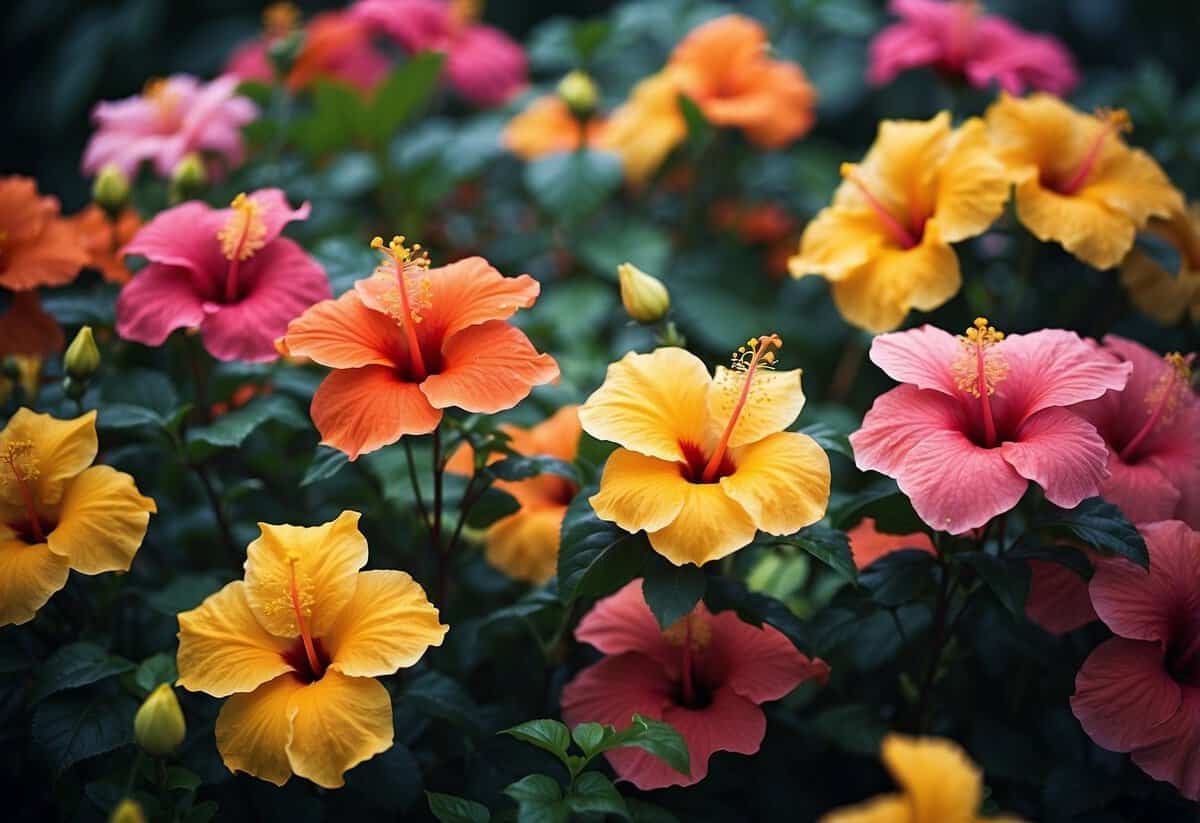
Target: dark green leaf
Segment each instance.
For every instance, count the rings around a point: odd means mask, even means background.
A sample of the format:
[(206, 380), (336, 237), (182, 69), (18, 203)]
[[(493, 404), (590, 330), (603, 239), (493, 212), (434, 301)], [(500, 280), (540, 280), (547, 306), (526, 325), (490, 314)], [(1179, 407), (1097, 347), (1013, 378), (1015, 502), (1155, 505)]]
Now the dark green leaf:
[(579, 775), (566, 798), (567, 805), (575, 814), (585, 814), (590, 813), (616, 816), (626, 820), (631, 820), (625, 801), (610, 780), (600, 772), (590, 771)]
[(177, 678), (176, 659), (174, 654), (160, 653), (144, 660), (138, 667), (134, 676), (134, 683), (147, 694), (160, 684), (173, 682)]
[(996, 557), (981, 551), (956, 554), (954, 559), (967, 563), (976, 571), (986, 587), (995, 595), (1000, 602), (1014, 617), (1023, 618), (1025, 605), (1030, 583), (1030, 570), (1025, 562), (1017, 559)]
[(1118, 507), (1099, 498), (1092, 498), (1082, 501), (1076, 508), (1069, 510), (1057, 509), (1035, 520), (1034, 529), (1055, 536), (1072, 538), (1107, 555), (1121, 556), (1145, 568), (1149, 568), (1150, 561), (1144, 540), (1133, 524), (1126, 519)]
[(779, 542), (785, 545), (798, 547), (822, 562), (849, 581), (854, 582), (858, 580), (858, 571), (853, 558), (847, 535), (843, 532), (822, 526), (811, 526)]
[(440, 823), (489, 823), (490, 819), (489, 809), (481, 804), (461, 797), (426, 791), (426, 796), (431, 812)]
[(255, 398), (242, 407), (226, 414), (210, 425), (190, 430), (187, 437), (190, 448), (199, 444), (214, 448), (233, 448), (241, 446), (254, 430), (267, 422), (276, 422), (296, 429), (308, 427), (309, 422), (290, 399), (278, 394), (274, 394)]
[(526, 164), (524, 177), (526, 185), (542, 209), (559, 220), (574, 222), (592, 212), (620, 186), (622, 179), (621, 160), (614, 154), (602, 151), (584, 149), (579, 151), (552, 154)]
[(826, 710), (814, 716), (811, 721), (812, 732), (842, 751), (873, 757), (878, 755), (880, 745), (888, 727), (874, 706), (860, 704), (843, 704)]
[(134, 668), (134, 664), (126, 659), (110, 655), (108, 651), (92, 643), (78, 642), (61, 647), (53, 653), (39, 669), (29, 693), (29, 702), (37, 703), (58, 692), (83, 686), (130, 671)]
[(933, 556), (927, 552), (913, 549), (903, 549), (888, 554), (872, 563), (864, 569), (860, 581), (864, 587), (870, 591), (874, 600), (882, 605), (889, 607), (899, 606), (915, 600), (932, 582), (932, 571), (936, 562)]
[(777, 629), (802, 651), (807, 651), (811, 642), (803, 622), (781, 601), (763, 594), (751, 591), (740, 581), (721, 576), (715, 576), (709, 579), (705, 596), (706, 605), (714, 613), (729, 610), (735, 611), (742, 620), (755, 626), (760, 626), (765, 623)]
[(572, 731), (570, 735), (583, 752), (589, 757), (596, 753), (598, 748), (605, 739), (606, 731), (603, 725), (593, 722), (586, 722), (578, 724)]
[(577, 485), (579, 481), (578, 473), (572, 464), (556, 458), (545, 456), (512, 455), (489, 465), (487, 470), (500, 479), (506, 481), (518, 481), (545, 474), (553, 474), (564, 478)]
[(686, 742), (682, 736), (668, 723), (634, 714), (632, 726), (612, 736), (602, 744), (601, 751), (628, 746), (638, 747), (661, 759), (675, 770), (685, 775), (690, 775), (690, 758)]
[(566, 725), (558, 721), (550, 719), (534, 719), (502, 731), (502, 732), (522, 741), (538, 747), (555, 755), (561, 760), (565, 761), (572, 737)]
[(1085, 553), (1074, 547), (1063, 545), (1033, 545), (1020, 541), (1005, 554), (1009, 558), (1029, 561), (1035, 560), (1054, 563), (1067, 567), (1080, 576), (1083, 580), (1090, 580), (1094, 570), (1091, 562)]
[(613, 592), (639, 575), (648, 555), (651, 550), (643, 535), (631, 535), (613, 524), (597, 518), (587, 499), (596, 492), (595, 486), (578, 493), (568, 508), (564, 518), (558, 564), (559, 597), (564, 604), (571, 604), (577, 597), (599, 596)]
[(93, 696), (77, 693), (57, 697), (42, 703), (34, 713), (32, 723), (32, 738), (35, 746), (55, 773), (59, 774), (79, 761), (111, 751), (132, 742), (133, 716), (137, 707), (135, 701), (123, 696)]
[(707, 577), (701, 568), (691, 564), (676, 566), (657, 555), (646, 562), (642, 596), (663, 629), (669, 627), (691, 612), (695, 605), (704, 595)]
[(916, 515), (907, 497), (900, 492), (895, 480), (888, 477), (878, 477), (863, 489), (838, 505), (831, 513), (831, 522), (835, 528), (845, 530), (857, 523), (864, 517), (873, 517), (878, 530), (893, 534), (907, 534), (922, 531), (929, 531), (929, 527)]
[(520, 504), (513, 495), (499, 488), (491, 487), (485, 490), (471, 508), (466, 523), (473, 528), (486, 528), (502, 518), (515, 513), (520, 509)]
[(814, 423), (799, 430), (800, 432), (809, 436), (825, 451), (840, 454), (852, 460), (854, 459), (853, 450), (847, 435), (826, 423)]
[(367, 116), (360, 92), (346, 84), (329, 80), (320, 80), (315, 83), (311, 94), (312, 110), (309, 114), (294, 119), (291, 128), (291, 134), (297, 145), (310, 157), (317, 158), (349, 147), (354, 138), (364, 133)]
[(627, 808), (634, 823), (679, 823), (679, 819), (666, 810), (654, 804), (632, 797), (626, 797), (625, 801)]
[(366, 136), (376, 144), (381, 144), (389, 138), (404, 121), (416, 113), (429, 100), (437, 86), (444, 60), (442, 52), (424, 51), (413, 55), (408, 61), (392, 72), (376, 91), (364, 120)]
[(403, 698), (425, 713), (447, 721), (473, 734), (482, 734), (479, 709), (459, 683), (443, 674), (432, 670), (424, 672), (407, 685)]
[(688, 139), (688, 146), (693, 157), (697, 156), (703, 152), (715, 135), (715, 131), (696, 103), (684, 95), (679, 95), (679, 103), (687, 125)]
[(185, 768), (177, 766), (167, 768), (166, 775), (165, 787), (169, 790), (193, 791), (201, 785), (202, 781), (199, 775)]
[(164, 586), (148, 595), (147, 600), (150, 606), (161, 614), (173, 618), (180, 612), (194, 608), (223, 585), (223, 580), (211, 574), (185, 574), (177, 576)]
[(104, 403), (98, 408), (97, 428), (101, 430), (118, 431), (142, 428), (159, 429), (164, 428), (165, 420), (157, 411), (145, 407), (121, 403)]
[(347, 456), (341, 451), (320, 444), (315, 451), (312, 459), (299, 485), (303, 487), (332, 477), (342, 470), (349, 462)]
[(557, 781), (545, 775), (533, 774), (507, 786), (503, 792), (518, 803), (518, 823), (566, 823), (570, 817), (570, 810), (562, 800), (561, 789)]

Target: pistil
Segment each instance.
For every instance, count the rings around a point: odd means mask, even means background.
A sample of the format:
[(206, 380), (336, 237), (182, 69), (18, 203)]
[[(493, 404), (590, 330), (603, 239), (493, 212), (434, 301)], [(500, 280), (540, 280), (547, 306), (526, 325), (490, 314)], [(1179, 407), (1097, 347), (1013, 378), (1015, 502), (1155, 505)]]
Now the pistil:
[(37, 469), (32, 467), (23, 468), (21, 462), (32, 454), (32, 443), (25, 441), (9, 443), (2, 457), (14, 480), (25, 509), (30, 529), (37, 543), (45, 543), (45, 535), (35, 505), (33, 495), (28, 483), (37, 477)]
[(729, 441), (740, 416), (747, 403), (755, 374), (760, 367), (771, 368), (776, 360), (775, 351), (782, 347), (782, 339), (777, 335), (773, 334), (750, 339), (734, 358), (734, 368), (745, 371), (744, 381), (738, 399), (717, 445), (702, 472), (701, 481), (708, 484), (715, 480), (727, 450)]
[(959, 389), (979, 399), (984, 428), (985, 445), (990, 448), (997, 444), (998, 434), (990, 398), (994, 394), (997, 384), (1007, 376), (1007, 363), (994, 347), (1005, 339), (1005, 335), (988, 324), (987, 318), (979, 316), (958, 340), (963, 348), (963, 355), (951, 365), (951, 372)]
[(310, 628), (302, 610), (296, 574), (297, 557), (288, 557), (290, 566), (290, 596), (293, 609), (311, 671), (315, 678), (320, 678), (323, 674), (323, 667), (317, 654)]
[(1063, 195), (1072, 195), (1080, 189), (1094, 169), (1106, 139), (1111, 135), (1115, 135), (1132, 129), (1131, 119), (1126, 111), (1118, 109), (1097, 112), (1097, 116), (1103, 121), (1101, 128), (1075, 172), (1065, 183), (1058, 186), (1056, 190)]
[(405, 240), (404, 236), (395, 236), (386, 247), (380, 236), (372, 239), (371, 247), (388, 255), (394, 267), (401, 306), (400, 324), (405, 332), (413, 380), (422, 381), (428, 374), (414, 325), (422, 321), (412, 302), (407, 277), (411, 269), (423, 270), (428, 268), (428, 258), (421, 253), (419, 245), (415, 245), (410, 249), (404, 245)]
[(243, 193), (239, 193), (231, 203), (232, 214), (218, 233), (218, 238), (221, 244), (223, 254), (228, 262), (224, 293), (225, 301), (228, 305), (236, 302), (238, 295), (238, 276), (241, 262), (251, 257), (265, 245), (266, 233), (266, 225), (261, 213), (261, 207), (259, 203), (249, 198)]
[(888, 233), (898, 245), (905, 249), (910, 249), (918, 245), (918, 239), (911, 230), (905, 227), (900, 220), (890, 213), (880, 200), (871, 192), (858, 174), (854, 164), (844, 162), (839, 169), (842, 177), (852, 183), (861, 192), (868, 204), (880, 219)]
[(1138, 448), (1164, 419), (1168, 419), (1179, 403), (1181, 393), (1189, 389), (1191, 376), (1190, 362), (1192, 358), (1176, 352), (1168, 355), (1164, 358), (1170, 367), (1147, 397), (1151, 405), (1151, 413), (1143, 425), (1121, 450), (1118, 455), (1122, 461), (1129, 462)]

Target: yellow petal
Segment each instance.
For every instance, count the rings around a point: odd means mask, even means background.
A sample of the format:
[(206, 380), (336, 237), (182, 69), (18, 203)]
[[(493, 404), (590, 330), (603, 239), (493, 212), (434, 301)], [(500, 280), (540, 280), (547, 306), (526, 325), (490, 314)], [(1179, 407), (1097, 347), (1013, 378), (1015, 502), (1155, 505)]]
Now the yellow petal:
[(139, 493), (131, 476), (102, 465), (89, 468), (67, 484), (60, 511), (58, 524), (48, 536), (50, 550), (68, 559), (72, 568), (85, 574), (97, 574), (110, 571), (127, 571), (145, 536), (150, 514), (156, 512), (155, 502)]
[(0, 626), (27, 623), (53, 594), (65, 586), (69, 573), (67, 560), (51, 552), (45, 543), (28, 544), (18, 538), (11, 529), (0, 524)]
[[(785, 429), (797, 419), (805, 403), (805, 398), (801, 386), (801, 370), (777, 371), (758, 369), (754, 374), (749, 393), (728, 441), (728, 447), (733, 448), (755, 442)], [(737, 404), (745, 385), (746, 373), (718, 366), (707, 397), (709, 443), (722, 434)]]
[(732, 474), (720, 479), (720, 484), (726, 494), (744, 508), (758, 529), (774, 535), (790, 534), (817, 521), (824, 515), (828, 502), (830, 487), (830, 464), (827, 456), (812, 438), (798, 433), (785, 432), (776, 434), (735, 451), (732, 456), (737, 470)]
[(691, 563), (698, 565), (723, 557), (750, 543), (755, 536), (756, 528), (747, 511), (729, 496), (719, 484), (697, 484), (684, 482), (684, 503), (677, 516), (667, 527), (649, 534), (650, 546), (676, 565)]
[(202, 691), (219, 698), (237, 692), (248, 692), (269, 680), (291, 670), (281, 655), (291, 647), (291, 641), (271, 635), (260, 625), (251, 611), (245, 595), (245, 584), (241, 581), (233, 581), (209, 597), (197, 608), (177, 615), (180, 627), (177, 660), (179, 676), (178, 685), (193, 691)]
[(1149, 255), (1135, 247), (1121, 264), (1121, 281), (1137, 308), (1160, 324), (1168, 326), (1177, 324), (1190, 309), (1193, 318), (1200, 318), (1200, 273), (1184, 269), (1175, 275), (1163, 268)]
[(300, 635), (291, 593), (293, 572), (301, 609), (311, 633), (318, 638), (324, 636), (336, 621), (339, 613), (354, 595), (359, 570), (365, 565), (368, 555), (367, 542), (358, 529), (359, 512), (345, 511), (336, 520), (314, 527), (305, 527), (260, 523), (261, 536), (248, 546), (245, 567), (246, 598), (255, 616), (266, 630), (280, 637), (296, 637)]
[(687, 137), (687, 125), (678, 101), (679, 90), (676, 76), (671, 71), (662, 71), (639, 82), (632, 91), (628, 102), (615, 111), (600, 136), (598, 145), (616, 152), (621, 158), (626, 179), (633, 183), (642, 183), (658, 169), (672, 149)]
[(566, 509), (565, 505), (545, 508), (523, 509), (496, 522), (486, 532), (486, 559), (490, 564), (510, 577), (537, 585), (543, 584), (556, 573), (561, 528)]
[(970, 118), (959, 127), (949, 139), (945, 156), (939, 167), (936, 207), (933, 214), (943, 241), (953, 243), (983, 233), (1000, 215), (1009, 196), (1010, 183), (1004, 166), (995, 159), (984, 122), (978, 118)]
[(925, 823), (913, 817), (906, 799), (897, 795), (883, 795), (863, 803), (827, 814), (820, 819), (819, 823)]
[(831, 281), (840, 280), (870, 260), (885, 243), (886, 238), (878, 217), (868, 210), (832, 206), (824, 209), (806, 226), (801, 239), (799, 253), (788, 260), (788, 267), (791, 275), (798, 278), (808, 274), (818, 274)]
[(61, 500), (65, 481), (79, 474), (94, 461), (98, 448), (95, 424), (96, 414), (94, 410), (74, 419), (62, 420), (21, 407), (12, 417), (0, 435), (0, 452), (4, 452), (11, 443), (32, 442), (32, 452), (26, 460), (36, 471), (36, 478), (30, 483), (33, 496), (39, 506), (53, 506)]
[(1104, 157), (1076, 195), (1101, 202), (1109, 208), (1124, 214), (1141, 229), (1151, 217), (1165, 217), (1184, 208), (1183, 198), (1154, 159), (1144, 151), (1127, 147), (1116, 139), (1110, 139), (1107, 146), (1112, 151)]
[(292, 696), (305, 686), (303, 682), (288, 673), (264, 683), (251, 692), (233, 695), (224, 703), (216, 720), (215, 733), (217, 747), (227, 768), (232, 772), (242, 771), (281, 787), (293, 775), (286, 748), (292, 736), (289, 706)]
[(833, 296), (840, 313), (851, 324), (874, 333), (883, 333), (898, 328), (912, 307), (930, 310), (937, 308), (956, 294), (961, 285), (961, 275), (957, 258), (952, 248), (940, 240), (935, 222), (931, 221), (926, 227), (921, 244), (911, 249), (884, 249), (867, 265), (861, 268), (852, 276), (833, 284)]
[(684, 504), (688, 483), (681, 475), (679, 464), (650, 457), (619, 447), (609, 457), (602, 475), (598, 493), (589, 498), (589, 502), (599, 518), (615, 523), (623, 529), (630, 532), (645, 530), (649, 532), (664, 528), (677, 517)]
[[(892, 216), (906, 227), (915, 227), (916, 219), (927, 217), (934, 211), (936, 192), (935, 182), (938, 168), (951, 135), (950, 114), (944, 111), (925, 121), (885, 120), (880, 123), (876, 139), (861, 163), (853, 166), (855, 175)], [(835, 193), (834, 206), (850, 206), (859, 210), (868, 208), (868, 201), (858, 186), (846, 180)]]
[(985, 116), (990, 138), (997, 157), (1006, 167), (1009, 177), (1013, 182), (1020, 183), (1045, 175), (1045, 179), (1069, 179), (1085, 156), (1095, 137), (1098, 120), (1075, 110), (1052, 95), (1036, 93), (1023, 98), (1015, 98), (1002, 91), (997, 101), (987, 109)]
[(360, 573), (354, 595), (341, 611), (336, 622), (324, 639), (331, 658), (330, 668), (354, 677), (373, 677), (391, 674), (398, 669), (414, 665), (430, 646), (440, 646), (449, 626), (440, 625), (438, 609), (429, 602), (422, 587), (403, 571), (378, 570)]
[(386, 689), (376, 679), (349, 677), (335, 670), (328, 670), (322, 678), (292, 693), (288, 709), (292, 720), (292, 737), (286, 748), (293, 772), (326, 788), (336, 788), (344, 785), (344, 773), (357, 764), (390, 748), (393, 742), (393, 722), (390, 698)]
[(1042, 241), (1059, 243), (1069, 252), (1090, 265), (1101, 270), (1111, 268), (1119, 263), (1132, 246), (1136, 231), (1135, 223), (1125, 214), (1113, 210), (1099, 201), (1080, 196), (1065, 196), (1043, 187), (1034, 179), (1018, 185), (1016, 192), (1016, 206), (1019, 219), (1036, 236)]
[(947, 740), (932, 738), (912, 738), (890, 733), (882, 743), (882, 758), (889, 771), (902, 787), (912, 809), (915, 823), (974, 823), (982, 796), (982, 774), (958, 745)]
[(680, 441), (701, 445), (705, 429), (705, 399), (711, 380), (703, 361), (681, 348), (660, 348), (649, 354), (630, 353), (608, 367), (605, 381), (578, 411), (583, 429), (596, 438), (611, 441), (642, 454), (666, 460), (685, 460)]

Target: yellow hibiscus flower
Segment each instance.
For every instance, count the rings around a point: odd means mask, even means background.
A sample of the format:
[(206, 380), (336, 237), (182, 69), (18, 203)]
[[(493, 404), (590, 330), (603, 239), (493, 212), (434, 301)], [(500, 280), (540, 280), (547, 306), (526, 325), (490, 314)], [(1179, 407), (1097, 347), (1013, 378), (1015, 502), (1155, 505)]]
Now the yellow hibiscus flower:
[(367, 542), (358, 530), (359, 512), (345, 511), (335, 520), (313, 528), (260, 523), (261, 535), (248, 546), (244, 580), (230, 582), (195, 609), (179, 614), (178, 684), (184, 688), (228, 699), (220, 709), (215, 728), (217, 746), (227, 767), (282, 786), (294, 773), (328, 789), (343, 786), (345, 771), (393, 745), (393, 722), (389, 693), (376, 678), (415, 664), (429, 647), (440, 645), (448, 627), (439, 623), (438, 612), (408, 573), (390, 570), (359, 572), (368, 559)]
[(897, 329), (912, 308), (928, 312), (946, 303), (962, 285), (958, 259), (950, 244), (984, 233), (1002, 211), (1010, 190), (1004, 167), (994, 158), (983, 121), (973, 117), (952, 130), (949, 112), (943, 112), (928, 121), (882, 121), (875, 142), (860, 164), (842, 164), (843, 182), (836, 191), (831, 205), (821, 211), (805, 229), (798, 254), (789, 260), (789, 270), (795, 278), (817, 273), (831, 282), (834, 300), (843, 317), (854, 326), (876, 333)]
[(94, 411), (72, 420), (61, 420), (21, 407), (0, 433), (0, 626), (25, 623), (65, 584), (71, 570), (90, 575), (113, 571), (127, 571), (145, 535), (150, 514), (156, 512), (155, 502), (139, 493), (132, 477), (108, 466), (92, 465), (98, 450)]
[(1150, 232), (1157, 235), (1173, 246), (1179, 257), (1179, 271), (1174, 275), (1161, 266), (1153, 257), (1135, 246), (1121, 265), (1121, 280), (1137, 308), (1164, 326), (1177, 324), (1188, 314), (1193, 322), (1200, 323), (1200, 203), (1192, 203), (1188, 209), (1175, 212), (1166, 220), (1152, 219), (1148, 226)]
[(579, 410), (582, 428), (595, 437), (621, 445), (607, 460), (598, 492), (589, 501), (598, 516), (632, 532), (646, 530), (652, 548), (676, 565), (705, 563), (725, 556), (750, 543), (759, 529), (774, 535), (787, 535), (823, 517), (831, 488), (828, 456), (808, 435), (782, 431), (796, 420), (804, 404), (800, 370), (772, 371), (782, 341), (773, 335), (752, 339), (734, 355), (732, 368), (719, 367), (712, 378), (702, 360), (681, 348), (661, 348), (649, 354), (631, 353), (609, 367), (604, 383)]
[(1099, 270), (1118, 265), (1132, 246), (1137, 232), (1152, 217), (1166, 217), (1183, 207), (1182, 197), (1152, 157), (1142, 150), (1128, 147), (1119, 136), (1130, 127), (1129, 117), (1123, 110), (1100, 112), (1095, 116), (1077, 111), (1057, 98), (1042, 92), (1018, 99), (1003, 93), (985, 114), (991, 140), (1015, 187), (1016, 212), (1021, 222), (1042, 241), (1057, 242), (1073, 255)]
[(885, 738), (882, 745), (882, 760), (903, 791), (898, 794), (882, 795), (862, 804), (825, 815), (819, 823), (974, 823), (987, 820), (991, 823), (1022, 823), (1015, 817), (982, 818), (977, 814), (982, 798), (982, 774), (960, 747), (950, 741), (934, 738), (914, 738), (893, 734)]
[(599, 146), (613, 151), (621, 157), (626, 179), (631, 183), (640, 184), (646, 181), (660, 166), (670, 152), (687, 137), (687, 124), (678, 102), (680, 90), (677, 76), (670, 70), (665, 70), (644, 79), (635, 86), (628, 101), (614, 112), (597, 141)]

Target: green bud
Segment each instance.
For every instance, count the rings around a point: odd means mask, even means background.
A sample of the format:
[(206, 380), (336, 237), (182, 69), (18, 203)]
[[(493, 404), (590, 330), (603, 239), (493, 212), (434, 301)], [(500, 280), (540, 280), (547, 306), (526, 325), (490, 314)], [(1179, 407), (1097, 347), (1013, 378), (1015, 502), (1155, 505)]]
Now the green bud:
[(141, 807), (135, 799), (127, 797), (119, 802), (110, 815), (108, 819), (108, 823), (146, 823), (146, 817)]
[(170, 183), (169, 199), (173, 205), (184, 201), (198, 198), (207, 187), (209, 181), (207, 171), (202, 158), (198, 153), (192, 152), (182, 158), (173, 171)]
[(574, 70), (563, 77), (557, 87), (557, 94), (567, 105), (574, 116), (583, 120), (590, 118), (595, 111), (598, 103), (599, 95), (598, 89), (594, 81), (586, 72), (579, 70)]
[(629, 263), (618, 265), (621, 298), (626, 311), (632, 319), (644, 324), (653, 324), (662, 319), (670, 308), (670, 299), (668, 290), (660, 280), (646, 273)]
[(129, 201), (130, 193), (130, 180), (115, 164), (109, 163), (102, 168), (93, 181), (92, 196), (94, 202), (102, 208), (114, 219), (119, 215)]
[(142, 749), (155, 756), (165, 756), (171, 754), (182, 742), (186, 733), (186, 724), (181, 708), (173, 689), (169, 684), (163, 683), (154, 689), (139, 708), (134, 719), (135, 740)]
[(101, 362), (100, 353), (94, 339), (93, 333), (90, 326), (84, 325), (79, 331), (66, 350), (64, 357), (64, 370), (69, 376), (78, 381), (86, 383), (97, 370)]

